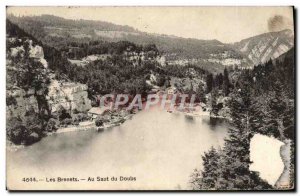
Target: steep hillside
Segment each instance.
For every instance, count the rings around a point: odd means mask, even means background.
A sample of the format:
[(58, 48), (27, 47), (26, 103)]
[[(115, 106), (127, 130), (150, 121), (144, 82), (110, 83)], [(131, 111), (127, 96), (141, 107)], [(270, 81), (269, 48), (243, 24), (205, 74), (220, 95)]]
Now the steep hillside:
[[(87, 86), (82, 84), (60, 82), (56, 80), (52, 70), (48, 69), (48, 61), (45, 59), (43, 46), (33, 37), (23, 31), (9, 21), (7, 21), (7, 59), (6, 63), (7, 73), (7, 92), (9, 96), (18, 98), (23, 97), (26, 99), (34, 99), (32, 96), (40, 94), (46, 95), (46, 99), (51, 112), (55, 112), (58, 105), (63, 105), (65, 109), (69, 110), (71, 106), (79, 111), (85, 111), (89, 109), (90, 105), (90, 100), (87, 99)], [(21, 104), (20, 107), (27, 108), (31, 106), (38, 108), (38, 106), (33, 104), (34, 105)], [(86, 106), (82, 106), (78, 103), (82, 101), (87, 102)], [(66, 97), (70, 100), (67, 104)], [(61, 93), (65, 93), (62, 96)], [(20, 112), (19, 116), (22, 116)]]
[[(75, 43), (88, 43), (92, 41), (106, 41), (110, 42), (127, 41), (142, 45), (155, 44), (159, 50), (169, 63), (185, 65), (190, 64), (197, 64), (212, 71), (222, 71), (225, 66), (248, 66), (248, 63), (240, 52), (237, 51), (226, 44), (224, 44), (217, 40), (207, 40), (189, 39), (172, 36), (146, 33), (138, 31), (128, 26), (122, 26), (100, 21), (76, 20), (71, 20), (49, 15), (41, 15), (43, 16), (23, 17), (7, 16), (11, 21), (44, 43), (46, 43), (59, 49), (69, 49)], [(216, 70), (210, 68), (215, 66)]]
[(291, 63), (293, 64), (288, 66), (292, 66), (294, 64), (294, 60), (292, 60), (296, 58), (294, 58), (295, 52), (295, 50), (293, 46), (290, 50), (289, 48), (289, 50), (278, 57), (276, 58), (274, 62), (278, 64), (278, 63), (282, 62), (286, 59), (291, 59), (293, 63)]
[[(6, 31), (6, 38), (7, 42), (6, 55), (6, 105), (7, 135), (9, 140), (15, 144), (23, 144), (28, 145), (39, 140), (50, 132), (54, 131), (60, 126), (65, 126), (64, 121), (73, 122), (69, 119), (77, 117), (72, 113), (86, 112), (91, 106), (91, 102), (88, 98), (87, 89), (87, 85), (71, 82), (61, 82), (56, 80), (53, 71), (49, 69), (47, 60), (45, 59), (43, 46), (34, 38), (8, 21), (7, 20)], [(67, 113), (73, 114), (67, 116)]]
[(266, 33), (249, 38), (243, 40), (239, 42), (233, 44), (233, 47), (242, 53), (247, 57), (256, 65), (278, 57), (282, 54), (286, 52), (294, 46), (294, 35), (292, 31), (290, 30), (282, 30), (284, 31)]

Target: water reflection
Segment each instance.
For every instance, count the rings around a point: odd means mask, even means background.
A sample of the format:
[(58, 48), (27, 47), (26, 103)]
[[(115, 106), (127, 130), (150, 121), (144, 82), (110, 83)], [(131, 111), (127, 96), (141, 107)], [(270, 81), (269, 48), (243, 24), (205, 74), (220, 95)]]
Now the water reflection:
[(195, 118), (197, 118), (192, 116), (186, 115), (185, 116), (185, 120), (189, 123), (195, 123), (194, 117)]
[[(187, 189), (188, 185), (189, 177), (194, 168), (200, 168), (202, 164), (201, 155), (212, 146), (218, 147), (223, 145), (227, 133), (227, 129), (223, 122), (221, 123), (217, 120), (212, 121), (207, 117), (186, 117), (182, 114), (175, 114), (157, 109), (147, 111), (142, 111), (136, 114), (132, 119), (127, 121), (120, 126), (107, 129), (101, 132), (93, 131), (74, 132), (66, 133), (50, 136), (31, 146), (23, 149), (17, 152), (8, 152), (7, 156), (8, 166), (8, 173), (13, 173), (14, 179), (20, 177), (36, 175), (41, 178), (48, 176), (72, 176), (83, 177), (99, 175), (104, 176), (117, 176), (121, 175), (130, 176), (134, 176), (138, 179), (135, 183), (125, 182), (108, 182), (104, 184), (88, 184), (80, 187), (75, 184), (56, 184), (56, 188), (65, 188), (76, 189), (80, 188), (91, 189), (125, 189), (129, 187), (132, 189), (175, 189), (179, 186), (183, 189)], [(50, 184), (45, 184), (43, 188), (51, 188)], [(30, 186), (42, 187), (38, 183)], [(23, 188), (28, 184), (21, 184)]]
[(208, 117), (204, 117), (203, 119), (202, 117), (202, 123), (203, 123), (207, 124), (210, 128), (211, 130), (215, 130), (219, 127), (221, 126), (225, 127), (229, 127), (227, 126), (229, 125), (227, 119), (221, 118)]

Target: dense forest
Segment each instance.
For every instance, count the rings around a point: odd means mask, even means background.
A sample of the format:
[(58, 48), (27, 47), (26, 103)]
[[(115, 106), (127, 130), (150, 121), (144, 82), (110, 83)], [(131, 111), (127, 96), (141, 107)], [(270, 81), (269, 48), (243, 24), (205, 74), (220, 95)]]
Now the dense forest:
[[(294, 65), (294, 49), (291, 50), (276, 60), (272, 61), (271, 60), (264, 64), (256, 66), (253, 70), (245, 70), (241, 71), (238, 79), (234, 81), (234, 85), (229, 94), (230, 100), (229, 106), (231, 111), (231, 116), (229, 136), (225, 142), (225, 146), (221, 149), (217, 149), (213, 148), (203, 156), (204, 167), (202, 171), (195, 170), (191, 179), (191, 183), (194, 189), (229, 190), (260, 190), (271, 189), (272, 187), (259, 178), (258, 174), (249, 170), (250, 163), (250, 140), (255, 133), (272, 136), (282, 141), (289, 139), (294, 142), (295, 123), (294, 114), (294, 95), (295, 68)], [(293, 166), (293, 156), (291, 158)]]
[[(67, 48), (63, 49), (57, 49), (37, 41), (35, 38), (7, 20), (7, 33), (14, 36), (26, 37), (34, 41), (33, 43), (43, 46), (45, 58), (47, 60), (49, 69), (56, 74), (57, 79), (78, 82), (88, 85), (88, 91), (91, 99), (96, 95), (110, 93), (126, 93), (134, 95), (138, 93), (143, 94), (150, 91), (152, 87), (145, 83), (149, 78), (151, 73), (157, 77), (157, 82), (155, 85), (168, 87), (169, 83), (170, 77), (191, 78), (195, 76), (187, 71), (191, 69), (195, 71), (197, 76), (205, 77), (209, 72), (196, 65), (189, 65), (185, 66), (175, 65), (170, 65), (162, 66), (154, 59), (161, 54), (160, 53), (155, 44), (141, 45), (137, 45), (133, 43), (125, 41), (113, 42), (96, 41), (85, 43), (70, 42)], [(78, 66), (70, 63), (69, 58), (81, 58), (93, 54), (109, 54), (108, 58), (92, 62), (85, 66)], [(130, 52), (139, 57), (133, 60), (128, 58), (124, 54), (124, 52)], [(142, 60), (138, 55), (143, 54), (146, 60)], [(76, 50), (73, 50), (75, 46)]]
[[(112, 42), (105, 40), (93, 40), (85, 38), (80, 39), (55, 37), (46, 37), (42, 29), (46, 23), (52, 24), (51, 17), (44, 16), (44, 18), (21, 18), (20, 21), (27, 21), (22, 26), (24, 30), (7, 20), (7, 36), (21, 38), (21, 41), (7, 42), (7, 49), (20, 46), (24, 46), (24, 55), (15, 57), (7, 56), (7, 89), (17, 86), (19, 88), (27, 90), (34, 87), (36, 97), (39, 103), (39, 112), (29, 109), (24, 118), (12, 118), (7, 120), (8, 138), (16, 144), (31, 144), (56, 128), (53, 123), (57, 119), (66, 124), (71, 123), (69, 114), (62, 108), (54, 115), (50, 113), (45, 100), (50, 73), (55, 75), (56, 79), (87, 84), (89, 99), (94, 100), (96, 95), (101, 95), (109, 93), (125, 93), (133, 95), (138, 94), (147, 95), (155, 85), (164, 89), (170, 86), (171, 78), (191, 79), (196, 78), (205, 78), (205, 86), (202, 82), (196, 88), (190, 87), (185, 93), (196, 93), (202, 102), (206, 103), (211, 110), (212, 115), (217, 116), (222, 109), (228, 107), (230, 111), (230, 128), (229, 135), (222, 149), (211, 149), (202, 157), (204, 165), (203, 170), (197, 170), (192, 174), (191, 181), (192, 189), (229, 190), (238, 190), (243, 189), (250, 190), (272, 189), (271, 185), (261, 179), (257, 173), (249, 170), (250, 163), (250, 140), (255, 133), (271, 136), (283, 141), (287, 139), (294, 141), (295, 123), (294, 115), (295, 101), (295, 73), (294, 48), (278, 58), (256, 66), (252, 69), (225, 68), (223, 73), (211, 73), (197, 65), (190, 65), (185, 66), (171, 65), (162, 66), (156, 59), (161, 52), (156, 44), (137, 44), (127, 41), (118, 41)], [(63, 20), (59, 18), (54, 20), (58, 26), (66, 25), (84, 29), (85, 25), (94, 25), (111, 30), (124, 30), (132, 32), (137, 32), (129, 27), (110, 26), (110, 24), (81, 21)], [(45, 58), (48, 63), (48, 70), (43, 69), (42, 65), (28, 56), (28, 39), (43, 47)], [(71, 63), (69, 59), (79, 59), (94, 54), (110, 54), (107, 58), (94, 61), (84, 66), (79, 66)], [(193, 39), (185, 42), (194, 53), (200, 53)], [(200, 41), (203, 45), (200, 50), (205, 51), (205, 44), (219, 45), (218, 41), (214, 40), (206, 43)], [(228, 103), (217, 103), (219, 97), (228, 98)], [(152, 85), (146, 82), (153, 75), (157, 81)], [(14, 105), (14, 100), (7, 96), (7, 106)], [(128, 58), (127, 53), (138, 56), (135, 60)], [(75, 116), (82, 120), (87, 118), (85, 114)], [(143, 60), (139, 57), (142, 53), (147, 57)], [(163, 44), (170, 38), (166, 38), (158, 44)], [(217, 51), (222, 50), (217, 46), (212, 48)], [(180, 44), (180, 41), (172, 43)]]
[[(187, 70), (191, 69), (195, 71), (196, 75), (204, 77), (208, 73), (195, 65), (190, 65), (186, 67), (173, 65), (161, 66), (155, 59), (160, 54), (155, 45), (151, 44), (147, 45), (137, 45), (126, 41), (114, 42), (91, 42), (84, 44), (74, 43), (70, 43), (71, 47), (75, 47), (79, 49), (78, 51), (89, 51), (84, 54), (76, 53), (78, 58), (91, 54), (109, 54), (108, 58), (91, 62), (85, 66), (80, 66), (72, 64), (68, 59), (76, 54), (63, 49), (57, 49), (41, 42), (37, 39), (14, 24), (7, 20), (7, 35), (14, 40), (7, 39), (7, 90), (12, 90), (16, 87), (27, 91), (34, 87), (34, 95), (39, 102), (39, 112), (29, 108), (28, 113), (22, 118), (19, 117), (7, 119), (8, 123), (8, 138), (16, 144), (30, 144), (45, 136), (47, 132), (53, 131), (58, 124), (69, 124), (71, 121), (78, 122), (78, 118), (82, 119), (86, 119), (86, 114), (78, 114), (75, 118), (69, 114), (62, 108), (55, 114), (50, 113), (46, 100), (47, 90), (50, 80), (49, 76), (53, 74), (57, 80), (64, 81), (79, 82), (88, 86), (88, 94), (94, 105), (98, 106), (95, 97), (109, 93), (124, 93), (132, 95), (139, 94), (145, 96), (151, 91), (152, 86), (145, 82), (150, 79), (150, 75), (155, 76), (156, 80), (152, 85), (156, 85), (160, 87), (165, 88), (169, 86), (170, 77), (191, 78), (192, 74)], [(44, 69), (41, 63), (30, 57), (29, 52), (29, 43), (31, 39), (32, 46), (37, 45), (42, 46), (45, 58), (48, 64), (48, 69)], [(24, 53), (20, 53), (16, 56), (11, 56), (10, 48), (17, 48), (19, 47), (23, 48)], [(7, 96), (7, 105), (14, 108), (15, 102), (11, 96)], [(126, 54), (128, 53), (138, 58), (130, 59)], [(59, 121), (55, 126), (53, 122), (58, 119)], [(140, 53), (145, 58), (140, 58)], [(201, 86), (201, 90), (205, 87)], [(14, 123), (15, 121), (20, 123)]]
[[(88, 85), (88, 94), (93, 101), (95, 95), (120, 92), (132, 94), (141, 93), (145, 93), (152, 88), (145, 82), (150, 72), (158, 69), (158, 65), (153, 61), (149, 61), (139, 62), (141, 66), (135, 67), (130, 60), (123, 58), (123, 52), (128, 50), (132, 51), (148, 53), (152, 55), (157, 55), (158, 51), (154, 45), (140, 46), (127, 42), (105, 43), (102, 46), (108, 50), (104, 51), (110, 53), (112, 57), (104, 61), (97, 61), (92, 63), (86, 67), (81, 67), (71, 64), (68, 59), (66, 52), (57, 49), (40, 42), (31, 35), (7, 20), (7, 67), (7, 93), (9, 93), (6, 98), (7, 102), (7, 106), (13, 108), (17, 106), (16, 99), (10, 94), (27, 92), (33, 92), (34, 99), (37, 100), (38, 110), (29, 105), (22, 106), (27, 108), (25, 115), (8, 115), (7, 124), (7, 135), (9, 140), (16, 144), (22, 144), (29, 145), (37, 141), (43, 137), (49, 132), (55, 131), (58, 126), (62, 126), (70, 124), (77, 124), (84, 119), (87, 120), (87, 114), (73, 111), (72, 116), (61, 106), (56, 113), (51, 113), (46, 98), (50, 81), (50, 75), (54, 74), (57, 79), (65, 81), (80, 82)], [(42, 63), (31, 57), (30, 52), (30, 48), (36, 45), (42, 46), (44, 55), (48, 63), (48, 69), (45, 69)], [(103, 52), (100, 48), (94, 49), (95, 43), (90, 48), (101, 54)], [(17, 49), (18, 47), (19, 52), (13, 55), (12, 48)], [(161, 84), (163, 86), (164, 80)]]

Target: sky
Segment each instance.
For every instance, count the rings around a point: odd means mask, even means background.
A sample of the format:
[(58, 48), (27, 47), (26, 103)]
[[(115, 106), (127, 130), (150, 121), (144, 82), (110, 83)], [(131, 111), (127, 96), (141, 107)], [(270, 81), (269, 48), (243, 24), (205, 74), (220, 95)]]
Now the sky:
[(46, 14), (54, 15), (69, 19), (80, 19), (97, 20), (109, 22), (121, 25), (127, 25), (144, 32), (171, 35), (187, 38), (192, 38), (209, 40), (216, 39), (225, 43), (229, 43), (236, 42), (249, 37), (272, 31), (277, 31), (285, 29), (293, 29), (293, 11), (292, 7), (7, 7), (7, 14), (13, 14), (17, 16), (39, 15)]

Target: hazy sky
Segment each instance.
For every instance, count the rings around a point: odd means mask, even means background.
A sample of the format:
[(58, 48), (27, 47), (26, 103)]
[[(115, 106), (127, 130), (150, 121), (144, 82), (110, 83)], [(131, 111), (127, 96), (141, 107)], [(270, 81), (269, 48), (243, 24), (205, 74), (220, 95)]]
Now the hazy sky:
[(187, 38), (210, 39), (216, 39), (225, 42), (233, 42), (259, 34), (271, 31), (276, 31), (288, 28), (293, 29), (293, 16), (292, 7), (69, 7), (10, 7), (6, 10), (8, 14), (12, 13), (17, 16), (28, 15), (34, 15), (49, 14), (71, 19), (77, 19), (100, 20), (122, 25), (128, 25), (145, 32), (173, 35)]

